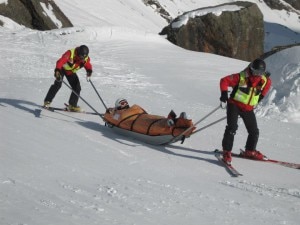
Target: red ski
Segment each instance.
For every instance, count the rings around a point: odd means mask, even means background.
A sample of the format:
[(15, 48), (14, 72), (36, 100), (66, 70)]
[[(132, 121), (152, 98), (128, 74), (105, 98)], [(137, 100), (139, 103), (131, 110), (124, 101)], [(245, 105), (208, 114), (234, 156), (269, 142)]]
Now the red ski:
[[(296, 169), (300, 169), (300, 164), (296, 163), (286, 162), (273, 159), (271, 159), (267, 157), (266, 157), (262, 160), (257, 160), (244, 157), (243, 154), (244, 150), (240, 149), (241, 154), (236, 153), (232, 153), (232, 156), (235, 157), (251, 160), (265, 162), (272, 163), (287, 167)], [(215, 152), (223, 153), (222, 152), (222, 151), (218, 149), (216, 149)]]
[(230, 175), (233, 177), (234, 177), (242, 176), (242, 174), (235, 169), (235, 166), (234, 168), (232, 164), (228, 165), (230, 164), (228, 164), (223, 160), (222, 153), (221, 151), (216, 151), (215, 149), (215, 156), (222, 164)]

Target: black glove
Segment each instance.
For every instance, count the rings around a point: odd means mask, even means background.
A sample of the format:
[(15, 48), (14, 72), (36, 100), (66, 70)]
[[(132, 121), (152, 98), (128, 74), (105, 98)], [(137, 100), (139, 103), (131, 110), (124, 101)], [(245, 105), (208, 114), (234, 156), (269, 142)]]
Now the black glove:
[(228, 95), (227, 91), (222, 91), (221, 94), (220, 101), (226, 103), (228, 100)]
[(90, 70), (87, 70), (87, 75), (86, 73), (87, 77), (91, 77), (92, 73), (92, 70), (88, 69)]
[(265, 72), (266, 77), (270, 77), (271, 75), (272, 74), (268, 71)]
[(61, 70), (56, 68), (54, 72), (54, 76), (56, 79), (56, 80), (60, 82), (61, 80), (62, 82), (62, 74)]
[(259, 97), (258, 104), (262, 99), (263, 101), (264, 96), (262, 95), (260, 95)]

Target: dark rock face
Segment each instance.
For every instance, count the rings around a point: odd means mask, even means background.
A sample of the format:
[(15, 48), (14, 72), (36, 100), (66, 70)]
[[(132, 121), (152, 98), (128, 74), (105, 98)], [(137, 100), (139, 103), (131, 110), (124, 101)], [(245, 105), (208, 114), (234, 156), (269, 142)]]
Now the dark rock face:
[[(177, 18), (167, 27), (162, 30), (161, 34), (166, 34), (168, 40), (179, 46), (189, 50), (212, 53), (242, 60), (251, 61), (259, 56), (263, 53), (264, 29), (263, 15), (256, 4), (248, 2), (237, 2), (229, 4), (223, 4), (219, 6), (232, 5), (236, 5), (242, 7), (240, 10), (234, 11), (224, 11), (221, 15), (217, 16), (215, 14), (211, 13), (201, 16), (197, 16), (193, 18), (189, 18), (188, 22), (184, 25), (178, 28), (172, 28), (172, 25), (176, 22), (181, 19), (182, 16)], [(207, 8), (202, 9), (207, 11)]]
[[(52, 0), (8, 0), (8, 4), (0, 4), (0, 14), (11, 19), (17, 23), (29, 28), (40, 30), (47, 30), (59, 28), (59, 25), (52, 21), (49, 17), (45, 15), (41, 4), (45, 4), (48, 9), (52, 8), (52, 11), (57, 19), (61, 22), (62, 27), (72, 27), (73, 25), (69, 20)], [(1, 20), (0, 23), (1, 25)]]
[(264, 0), (264, 1), (271, 9), (284, 10), (282, 9), (289, 11), (287, 12), (291, 11), (300, 10), (300, 1), (298, 0), (285, 0), (285, 2), (291, 5), (291, 7), (282, 3), (280, 0)]

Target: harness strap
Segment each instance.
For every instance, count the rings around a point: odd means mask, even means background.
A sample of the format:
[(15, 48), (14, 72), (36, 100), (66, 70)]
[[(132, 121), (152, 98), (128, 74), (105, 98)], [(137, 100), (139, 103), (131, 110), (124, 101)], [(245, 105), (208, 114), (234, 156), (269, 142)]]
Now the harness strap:
[(130, 118), (137, 115), (140, 115), (142, 113), (138, 113), (131, 115), (121, 120), (117, 125), (119, 127), (121, 123)]
[(130, 131), (131, 130), (132, 132), (133, 128), (133, 127), (135, 123), (141, 115), (147, 114), (148, 113), (144, 112), (140, 114), (139, 114), (136, 119), (135, 119), (131, 125)]
[(148, 135), (150, 131), (152, 125), (157, 122), (166, 118), (160, 118), (162, 119), (158, 119), (152, 122), (149, 126), (147, 130), (147, 133), (146, 134)]

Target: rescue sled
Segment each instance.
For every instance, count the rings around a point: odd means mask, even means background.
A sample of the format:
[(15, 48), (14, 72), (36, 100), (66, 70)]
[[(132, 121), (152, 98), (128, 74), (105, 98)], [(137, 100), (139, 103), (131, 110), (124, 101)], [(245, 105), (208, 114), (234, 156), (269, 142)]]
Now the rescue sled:
[[(104, 120), (105, 124), (116, 132), (123, 135), (135, 138), (144, 142), (155, 145), (164, 145), (173, 143), (182, 140), (182, 144), (186, 137), (188, 137), (228, 118), (225, 116), (201, 128), (195, 130), (197, 125), (221, 108), (226, 108), (222, 104), (222, 102), (214, 109), (201, 119), (194, 123), (181, 114), (178, 119), (173, 111), (166, 117), (158, 116), (149, 114), (140, 107), (136, 105), (129, 107), (127, 100), (122, 98), (117, 100), (115, 104), (115, 108), (107, 108), (99, 93), (90, 79), (88, 79), (106, 110), (105, 114), (100, 113), (78, 94), (64, 81), (62, 81), (70, 90), (82, 100), (98, 115)], [(119, 106), (127, 106), (124, 108), (119, 110)]]
[(137, 105), (133, 105), (133, 106), (122, 109), (111, 108), (107, 109), (105, 115), (104, 113), (103, 119), (108, 127), (112, 128), (113, 131), (122, 135), (131, 137), (144, 142), (155, 145), (160, 145), (172, 143), (178, 141), (190, 136), (194, 129), (196, 128), (191, 120), (186, 118), (185, 113), (182, 113), (177, 119), (175, 114), (172, 110), (168, 117), (161, 116), (148, 114), (144, 109)]

